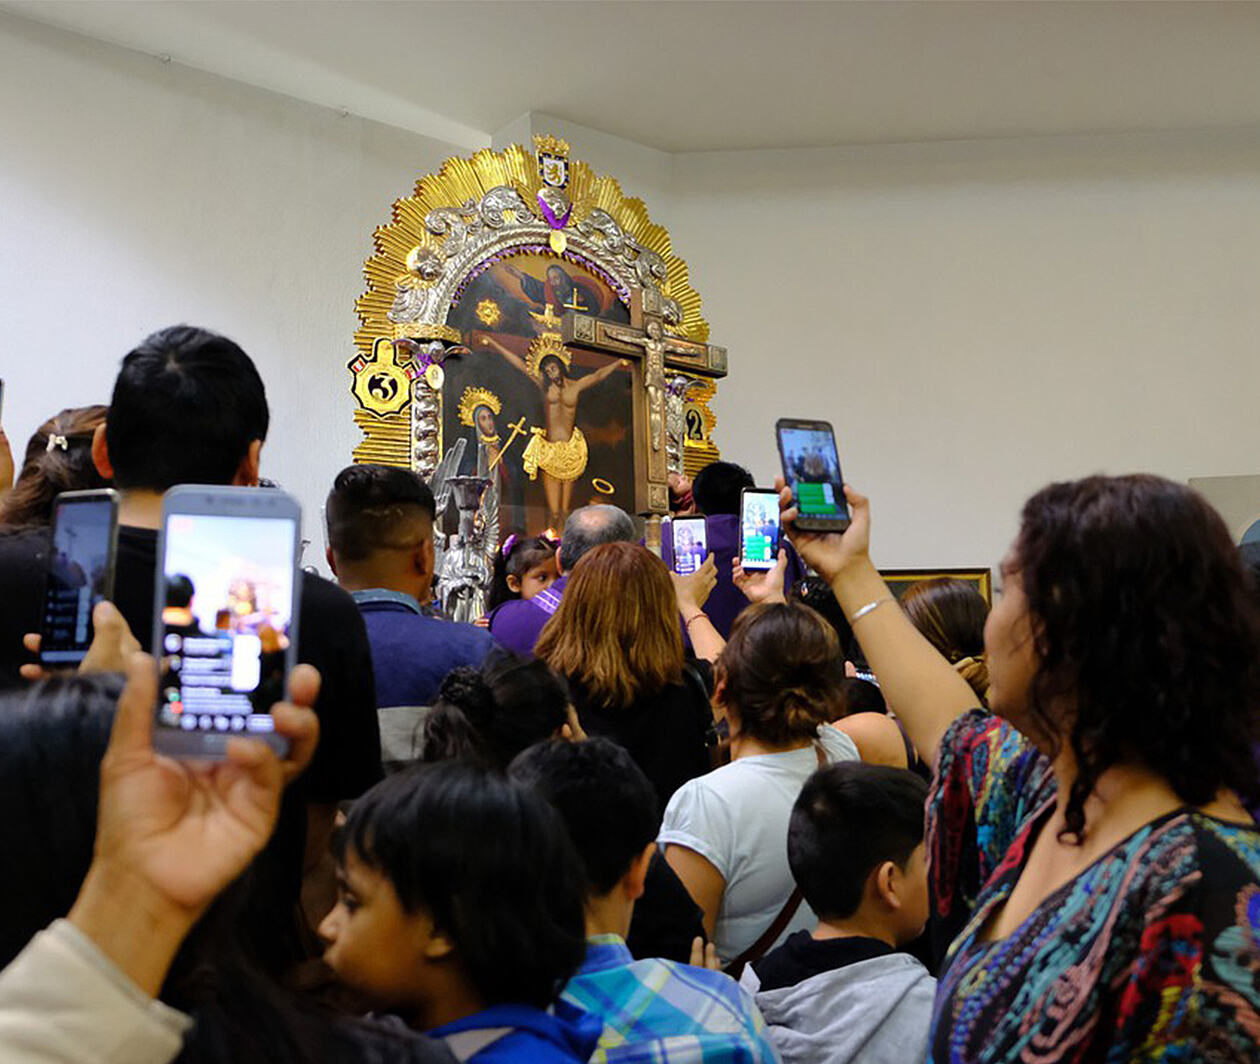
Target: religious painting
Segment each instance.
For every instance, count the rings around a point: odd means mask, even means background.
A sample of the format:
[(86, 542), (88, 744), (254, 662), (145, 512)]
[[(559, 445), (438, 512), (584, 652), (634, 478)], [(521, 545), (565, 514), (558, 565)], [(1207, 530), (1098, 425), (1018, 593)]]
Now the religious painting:
[(609, 175), (597, 175), (558, 138), (539, 135), (533, 152), (519, 145), (449, 160), (394, 203), (391, 220), (374, 230), (374, 254), (364, 263), (368, 287), (357, 303), (356, 353), (347, 364), (361, 439), (354, 460), (405, 466), (429, 480), (443, 526), (437, 543), (439, 599), (448, 616), (470, 621), (479, 615), (496, 551), (509, 533), (557, 531), (570, 511), (590, 503), (608, 502), (647, 519), (647, 542), (659, 541), (658, 516), (669, 512), (669, 474), (693, 470), (717, 456), (711, 400), (728, 367), (726, 349), (712, 343), (686, 264), (675, 252), (668, 232)]
[(881, 570), (881, 575), (894, 596), (899, 599), (915, 584), (932, 579), (941, 578), (950, 578), (959, 580), (972, 586), (981, 594), (987, 604), (992, 605), (992, 575), (990, 569), (945, 568), (943, 569), (895, 569)]
[(629, 310), (598, 271), (547, 253), (527, 252), (496, 261), (470, 279), (447, 321), (460, 332), (467, 352), (452, 353), (444, 363), (443, 448), (462, 434), (469, 440), (459, 473), (470, 474), (476, 466), (478, 445), (485, 445), (499, 488), (499, 520), (501, 535), (559, 529), (570, 510), (594, 501), (610, 502), (634, 509), (634, 366), (627, 360), (563, 345), (558, 334), (561, 312), (576, 310), (628, 324)]

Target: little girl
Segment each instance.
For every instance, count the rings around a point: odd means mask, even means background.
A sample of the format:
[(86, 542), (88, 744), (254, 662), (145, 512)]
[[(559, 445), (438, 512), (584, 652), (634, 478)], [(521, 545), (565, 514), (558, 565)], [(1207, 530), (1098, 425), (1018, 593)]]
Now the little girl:
[(558, 577), (556, 553), (557, 544), (543, 536), (523, 537), (512, 535), (505, 542), (495, 561), (495, 570), (487, 604), (487, 612), (507, 601), (515, 599), (529, 600), (551, 585)]

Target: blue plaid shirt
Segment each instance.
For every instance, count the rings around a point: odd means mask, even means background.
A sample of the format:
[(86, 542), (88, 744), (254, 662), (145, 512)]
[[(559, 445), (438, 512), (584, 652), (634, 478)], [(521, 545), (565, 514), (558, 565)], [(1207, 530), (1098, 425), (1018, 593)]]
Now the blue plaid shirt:
[(765, 1023), (751, 996), (724, 973), (660, 959), (634, 960), (623, 939), (613, 934), (589, 937), (585, 963), (564, 989), (562, 999), (602, 1019), (603, 1031), (590, 1064), (777, 1064), (779, 1059), (767, 1037)]

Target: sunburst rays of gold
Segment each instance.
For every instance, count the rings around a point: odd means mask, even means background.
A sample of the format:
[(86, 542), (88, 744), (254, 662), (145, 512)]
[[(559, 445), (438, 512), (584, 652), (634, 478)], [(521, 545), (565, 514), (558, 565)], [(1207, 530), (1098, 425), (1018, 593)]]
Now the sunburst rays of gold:
[[(377, 337), (395, 336), (388, 314), (396, 296), (396, 283), (427, 284), (407, 268), (408, 255), (415, 249), (429, 249), (440, 254), (445, 237), (435, 237), (425, 228), (425, 218), (433, 209), (479, 202), (484, 193), (498, 186), (514, 187), (529, 204), (542, 186), (534, 153), (516, 144), (499, 153), (486, 148), (469, 158), (457, 157), (446, 160), (437, 173), (419, 179), (412, 194), (393, 203), (391, 222), (376, 229), (374, 236), (375, 253), (364, 263), (367, 291), (355, 302), (360, 325), (355, 334), (356, 347), (369, 357)], [(574, 205), (569, 227), (587, 218), (593, 209), (603, 209), (640, 245), (660, 255), (666, 266), (666, 281), (660, 286), (664, 295), (678, 302), (683, 319), (675, 331), (683, 338), (705, 343), (710, 327), (701, 314), (701, 297), (691, 286), (686, 262), (673, 252), (669, 231), (652, 221), (642, 200), (625, 196), (616, 178), (596, 175), (585, 162), (570, 160), (567, 194)], [(374, 461), (403, 466), (410, 466), (410, 410), (379, 419), (359, 409), (353, 417), (366, 436), (353, 453), (356, 461)]]
[[(486, 149), (469, 158), (458, 157), (447, 160), (436, 175), (425, 176), (417, 183), (414, 194), (394, 202), (391, 222), (375, 230), (375, 253), (366, 261), (364, 269), (369, 288), (355, 304), (361, 324), (354, 337), (359, 349), (369, 354), (376, 336), (393, 335), (388, 313), (395, 297), (395, 280), (408, 273), (406, 259), (412, 248), (425, 247), (440, 251), (444, 237), (435, 237), (425, 229), (425, 216), (436, 208), (477, 201), (492, 188), (505, 185), (516, 188), (527, 202), (533, 202), (541, 183), (533, 153), (516, 144), (499, 153)], [(701, 343), (709, 338), (709, 326), (701, 314), (701, 296), (691, 287), (687, 263), (673, 252), (670, 235), (664, 227), (653, 222), (642, 200), (625, 196), (615, 177), (596, 175), (584, 161), (570, 161), (570, 183), (567, 192), (575, 207), (570, 226), (585, 219), (596, 207), (607, 211), (636, 242), (660, 255), (668, 272), (661, 292), (679, 303), (683, 316), (678, 335)]]

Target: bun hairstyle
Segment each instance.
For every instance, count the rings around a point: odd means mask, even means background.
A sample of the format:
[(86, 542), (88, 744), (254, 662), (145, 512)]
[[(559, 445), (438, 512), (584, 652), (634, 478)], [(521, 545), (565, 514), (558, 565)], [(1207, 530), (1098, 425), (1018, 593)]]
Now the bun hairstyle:
[(108, 487), (111, 483), (97, 472), (92, 456), (92, 445), (95, 429), (105, 423), (108, 408), (102, 404), (80, 408), (66, 408), (44, 423), (30, 438), (18, 478), (0, 506), (0, 524), (15, 526), (42, 526), (50, 523), (54, 497), (63, 492)]
[(470, 760), (502, 772), (517, 754), (535, 743), (551, 738), (566, 722), (569, 697), (567, 686), (544, 662), (536, 659), (522, 659), (504, 650), (492, 653), (480, 670), (466, 667), (453, 670), (442, 682), (437, 700), (423, 723), (422, 762), (456, 759)]
[(981, 594), (971, 585), (963, 581), (945, 577), (918, 582), (908, 589), (901, 599), (901, 604), (912, 623), (955, 668), (973, 689), (983, 704), (987, 705), (989, 679), (984, 657), (984, 629), (989, 607)]
[(531, 537), (518, 537), (514, 535), (508, 537), (502, 548), (495, 553), (493, 578), (487, 601), (487, 612), (507, 601), (520, 598), (520, 593), (512, 590), (508, 583), (508, 577), (521, 578), (531, 569), (554, 557), (558, 544), (543, 536)]
[(844, 665), (835, 631), (814, 609), (795, 603), (766, 603), (749, 606), (737, 618), (717, 664), (717, 678), (724, 684), (722, 700), (732, 714), (732, 733), (749, 737), (771, 746), (783, 746), (814, 738), (820, 725), (844, 715)]

